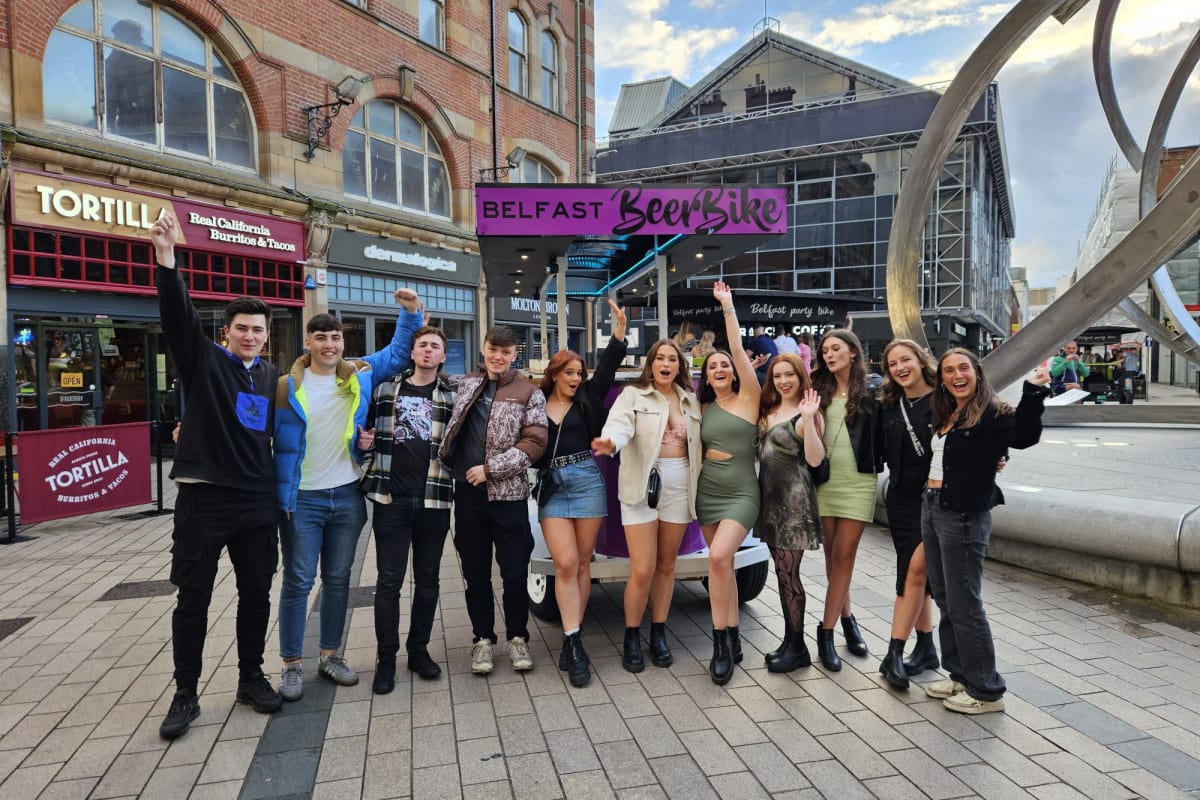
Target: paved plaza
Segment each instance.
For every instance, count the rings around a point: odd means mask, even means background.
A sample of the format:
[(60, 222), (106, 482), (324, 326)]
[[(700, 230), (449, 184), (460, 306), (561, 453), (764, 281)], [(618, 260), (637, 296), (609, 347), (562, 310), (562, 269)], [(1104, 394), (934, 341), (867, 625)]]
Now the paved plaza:
[[(561, 632), (539, 621), (533, 631), (534, 672), (515, 674), (501, 655), (490, 678), (469, 673), (470, 630), (457, 562), (448, 544), (442, 570), (442, 602), (430, 651), (447, 672), (427, 683), (401, 670), (394, 693), (376, 698), (370, 691), (374, 653), (371, 596), (375, 578), (373, 544), (365, 535), (358, 552), (346, 655), (363, 679), (355, 688), (337, 688), (316, 678), (315, 616), (310, 617), (305, 697), (270, 717), (236, 705), (235, 581), (224, 561), (214, 598), (201, 692), (202, 714), (186, 736), (168, 745), (156, 732), (171, 697), (169, 517), (111, 513), (32, 526), (26, 533), (37, 538), (0, 549), (0, 798), (437, 798), (870, 798), (1172, 798), (1200, 795), (1200, 615), (991, 562), (984, 589), (1008, 693), (1007, 713), (968, 717), (949, 713), (916, 686), (904, 693), (886, 688), (877, 672), (889, 631), (896, 560), (885, 528), (869, 527), (860, 551), (852, 596), (873, 655), (863, 660), (844, 654), (844, 670), (830, 674), (817, 665), (785, 676), (767, 673), (760, 652), (774, 648), (783, 629), (773, 577), (760, 597), (742, 608), (746, 659), (726, 688), (710, 683), (707, 596), (700, 583), (679, 583), (669, 626), (675, 666), (630, 674), (620, 667), (621, 583), (594, 587), (583, 634), (597, 672), (589, 687), (574, 690), (555, 666)], [(1061, 428), (1013, 465), (1005, 481), (1058, 480), (1053, 465), (1068, 457), (1114, 482), (1151, 467), (1180, 478), (1163, 492), (1200, 498), (1200, 434), (1183, 432)], [(810, 598), (806, 628), (810, 648), (824, 587), (821, 553), (811, 553), (802, 565)], [(277, 679), (277, 636), (271, 627), (266, 671)]]

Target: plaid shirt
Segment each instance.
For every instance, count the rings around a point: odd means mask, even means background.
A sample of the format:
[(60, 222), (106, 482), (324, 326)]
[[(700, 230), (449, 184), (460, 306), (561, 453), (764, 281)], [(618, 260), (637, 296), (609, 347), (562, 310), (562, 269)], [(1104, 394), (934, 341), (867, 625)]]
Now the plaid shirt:
[[(368, 499), (383, 504), (391, 504), (391, 461), (394, 438), (395, 400), (401, 383), (411, 377), (414, 371), (410, 369), (376, 386), (372, 401), (375, 424), (375, 444), (369, 455), (366, 472), (359, 483)], [(430, 446), (430, 460), (426, 484), (424, 508), (447, 509), (451, 507), (452, 495), (452, 482), (449, 470), (438, 457), (445, 428), (451, 417), (455, 400), (454, 387), (439, 374), (433, 393), (432, 426)]]

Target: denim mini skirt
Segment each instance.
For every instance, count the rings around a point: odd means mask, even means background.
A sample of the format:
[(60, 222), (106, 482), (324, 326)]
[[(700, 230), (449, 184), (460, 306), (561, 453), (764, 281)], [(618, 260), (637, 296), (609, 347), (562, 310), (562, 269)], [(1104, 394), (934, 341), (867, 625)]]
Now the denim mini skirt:
[(539, 506), (537, 519), (554, 518), (564, 518), (569, 519), (606, 517), (608, 513), (605, 481), (594, 460), (589, 459), (578, 463), (552, 468), (560, 487), (544, 506)]

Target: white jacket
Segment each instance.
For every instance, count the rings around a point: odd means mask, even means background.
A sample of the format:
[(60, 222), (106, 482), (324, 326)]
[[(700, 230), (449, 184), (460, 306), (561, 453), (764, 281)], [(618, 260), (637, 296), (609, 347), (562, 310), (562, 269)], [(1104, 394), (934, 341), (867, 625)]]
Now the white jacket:
[[(669, 416), (669, 404), (667, 398), (652, 386), (642, 387), (631, 385), (621, 391), (610, 410), (600, 438), (611, 439), (621, 458), (618, 481), (618, 498), (628, 506), (644, 502), (650, 471), (658, 457)], [(700, 435), (701, 411), (696, 395), (672, 385), (679, 397), (686, 425), (690, 476), (688, 491), (689, 513), (695, 518), (696, 489), (702, 461), (702, 447)]]

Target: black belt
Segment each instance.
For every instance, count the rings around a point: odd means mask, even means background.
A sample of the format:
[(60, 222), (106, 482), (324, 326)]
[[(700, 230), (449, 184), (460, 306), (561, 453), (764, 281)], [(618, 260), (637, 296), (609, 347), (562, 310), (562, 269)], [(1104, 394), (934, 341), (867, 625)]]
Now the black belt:
[(550, 466), (554, 468), (567, 466), (593, 459), (592, 451), (583, 451), (572, 455), (560, 456), (552, 459)]
[(924, 496), (935, 500), (939, 498), (943, 487), (926, 487), (923, 492)]

